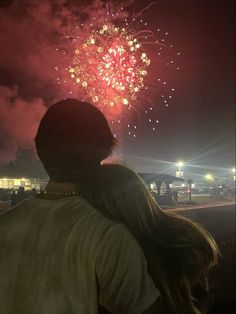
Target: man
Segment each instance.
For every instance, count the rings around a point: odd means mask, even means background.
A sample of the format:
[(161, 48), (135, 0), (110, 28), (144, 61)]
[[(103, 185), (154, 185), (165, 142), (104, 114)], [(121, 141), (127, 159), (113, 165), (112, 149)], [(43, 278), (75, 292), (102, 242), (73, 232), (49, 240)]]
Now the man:
[(147, 272), (146, 261), (140, 248), (134, 239), (125, 227), (104, 217), (80, 195), (80, 187), (87, 173), (99, 166), (101, 161), (110, 154), (115, 143), (107, 122), (103, 114), (92, 105), (72, 99), (68, 99), (51, 106), (41, 121), (36, 137), (36, 148), (39, 156), (50, 178), (46, 190), (37, 197), (31, 197), (12, 209), (0, 216), (0, 313), (5, 314), (88, 314), (98, 313), (98, 304), (102, 305), (108, 312), (120, 314), (160, 313), (159, 294)]

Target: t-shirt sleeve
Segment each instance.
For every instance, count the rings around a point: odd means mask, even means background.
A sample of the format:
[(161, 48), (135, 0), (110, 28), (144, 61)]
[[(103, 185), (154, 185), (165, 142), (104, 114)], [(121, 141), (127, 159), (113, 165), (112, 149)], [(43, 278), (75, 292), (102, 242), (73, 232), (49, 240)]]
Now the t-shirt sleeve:
[(99, 287), (99, 303), (103, 306), (110, 312), (116, 314), (140, 314), (150, 307), (160, 295), (147, 271), (147, 264), (145, 258), (141, 249), (134, 238), (123, 225), (118, 224), (113, 226), (105, 235), (99, 247), (96, 263), (96, 269)]

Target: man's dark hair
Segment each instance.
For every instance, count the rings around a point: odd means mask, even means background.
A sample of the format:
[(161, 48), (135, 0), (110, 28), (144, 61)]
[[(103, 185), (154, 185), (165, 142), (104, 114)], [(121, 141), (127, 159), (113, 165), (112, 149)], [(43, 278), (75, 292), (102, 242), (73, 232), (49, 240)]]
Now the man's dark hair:
[(37, 153), (45, 168), (50, 178), (58, 182), (70, 182), (78, 180), (79, 173), (93, 168), (99, 166), (102, 160), (109, 156), (115, 144), (115, 140), (112, 134), (107, 121), (102, 112), (92, 105), (88, 103), (79, 101), (75, 99), (65, 99), (51, 106), (47, 111), (40, 123), (35, 140)]

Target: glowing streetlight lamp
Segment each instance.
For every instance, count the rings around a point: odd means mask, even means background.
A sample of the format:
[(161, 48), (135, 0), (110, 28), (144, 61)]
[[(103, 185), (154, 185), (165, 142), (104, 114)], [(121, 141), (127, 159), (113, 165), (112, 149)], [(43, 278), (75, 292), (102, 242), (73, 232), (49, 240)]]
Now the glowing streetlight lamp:
[(214, 181), (214, 177), (210, 174), (206, 174), (208, 175), (205, 175), (205, 179), (210, 182), (213, 182)]
[(184, 162), (182, 161), (178, 161), (176, 164), (177, 168), (178, 166), (178, 171), (176, 173), (176, 177), (183, 177), (183, 171), (181, 171), (181, 167), (185, 166), (184, 165)]

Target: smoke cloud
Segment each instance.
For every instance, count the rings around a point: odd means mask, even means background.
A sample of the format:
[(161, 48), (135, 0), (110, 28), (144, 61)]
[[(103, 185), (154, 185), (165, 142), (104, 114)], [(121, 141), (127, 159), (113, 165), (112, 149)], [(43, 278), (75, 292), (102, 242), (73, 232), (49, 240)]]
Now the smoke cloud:
[(68, 31), (68, 25), (74, 22), (74, 16), (71, 12), (65, 5), (65, 1), (57, 1), (53, 2), (44, 0), (42, 1), (33, 0), (27, 1), (21, 1), (15, 0), (7, 6), (0, 8), (0, 40), (1, 38), (0, 60), (0, 165), (5, 164), (14, 159), (18, 148), (27, 148), (31, 149), (33, 145), (33, 140), (39, 122), (47, 107), (45, 104), (50, 104), (57, 99), (63, 97), (63, 91), (61, 87), (57, 86), (55, 76), (55, 67), (60, 62), (59, 55), (56, 49), (57, 45), (63, 41)]
[(10, 6), (0, 9), (0, 34), (1, 42), (0, 59), (1, 69), (5, 74), (3, 78), (1, 74), (1, 81), (7, 80), (14, 84), (18, 85), (20, 90), (28, 94), (32, 94), (41, 93), (43, 97), (53, 97), (59, 93), (59, 89), (56, 89), (55, 68), (60, 62), (60, 56), (57, 51), (58, 43), (61, 43), (69, 31), (68, 25), (74, 21), (73, 14), (64, 5), (64, 1), (57, 1), (57, 6), (53, 6), (53, 2), (44, 0), (42, 1), (33, 0), (29, 1), (14, 1)]
[(0, 164), (5, 164), (13, 160), (17, 152), (18, 148), (24, 148), (33, 149), (33, 140), (35, 136), (39, 121), (45, 112), (46, 108), (42, 99), (40, 98), (36, 98), (31, 101), (27, 101), (18, 96), (18, 90), (16, 86), (12, 87), (0, 86), (0, 158)]

